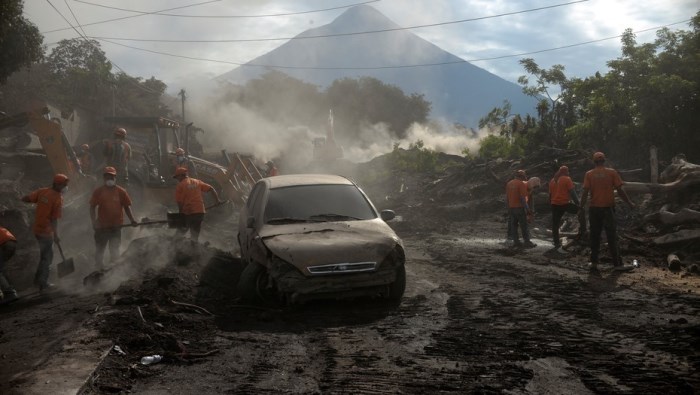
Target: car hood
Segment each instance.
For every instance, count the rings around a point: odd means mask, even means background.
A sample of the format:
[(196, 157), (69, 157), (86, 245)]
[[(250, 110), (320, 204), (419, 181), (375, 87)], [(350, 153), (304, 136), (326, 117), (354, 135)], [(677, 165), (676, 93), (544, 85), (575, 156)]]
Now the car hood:
[(401, 242), (392, 229), (381, 219), (355, 221), (310, 223), (265, 226), (260, 230), (260, 235), (268, 249), (275, 255), (302, 270), (309, 266), (326, 264), (364, 262), (380, 262)]

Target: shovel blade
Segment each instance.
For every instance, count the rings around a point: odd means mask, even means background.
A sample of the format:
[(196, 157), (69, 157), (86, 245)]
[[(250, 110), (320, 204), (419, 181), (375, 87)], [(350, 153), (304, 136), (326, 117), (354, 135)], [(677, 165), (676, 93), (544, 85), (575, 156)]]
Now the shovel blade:
[(73, 258), (69, 258), (69, 259), (64, 260), (57, 265), (57, 275), (60, 279), (61, 278), (74, 272), (75, 271), (75, 267)]

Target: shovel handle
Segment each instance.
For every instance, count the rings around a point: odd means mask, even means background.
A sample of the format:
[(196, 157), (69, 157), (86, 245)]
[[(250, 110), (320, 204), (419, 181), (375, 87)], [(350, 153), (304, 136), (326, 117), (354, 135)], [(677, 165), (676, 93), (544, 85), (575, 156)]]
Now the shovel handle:
[(210, 206), (205, 208), (207, 211), (211, 209), (225, 204), (229, 202), (231, 200), (223, 200), (225, 201), (221, 201)]
[(60, 242), (57, 241), (55, 242), (58, 248), (60, 254), (63, 261), (65, 261), (64, 253), (63, 252)]

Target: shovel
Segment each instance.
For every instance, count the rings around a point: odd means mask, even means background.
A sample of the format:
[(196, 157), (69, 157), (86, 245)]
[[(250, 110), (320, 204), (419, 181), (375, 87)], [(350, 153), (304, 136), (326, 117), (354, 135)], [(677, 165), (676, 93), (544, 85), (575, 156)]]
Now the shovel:
[(74, 259), (72, 258), (66, 259), (63, 252), (62, 248), (59, 242), (56, 240), (56, 244), (59, 250), (62, 260), (62, 261), (58, 263), (57, 268), (57, 274), (59, 278), (61, 278), (74, 272), (75, 270)]
[[(167, 223), (169, 228), (186, 228), (185, 214), (177, 212), (178, 213), (167, 213), (167, 221), (153, 221), (156, 222), (163, 223)], [(209, 210), (220, 206), (225, 204), (230, 201), (226, 200), (214, 204), (205, 208), (205, 211), (209, 211)]]

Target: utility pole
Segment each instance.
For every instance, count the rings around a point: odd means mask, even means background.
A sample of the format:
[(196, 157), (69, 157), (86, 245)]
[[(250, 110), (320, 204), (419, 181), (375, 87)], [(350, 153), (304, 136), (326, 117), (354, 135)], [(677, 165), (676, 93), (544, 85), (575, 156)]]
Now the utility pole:
[(185, 111), (186, 91), (183, 89), (182, 88), (178, 94), (180, 97), (181, 95), (182, 115), (182, 124), (184, 125), (186, 124)]
[(115, 117), (116, 107), (116, 103), (115, 96), (116, 86), (114, 85), (112, 85), (112, 116)]

